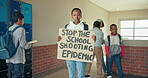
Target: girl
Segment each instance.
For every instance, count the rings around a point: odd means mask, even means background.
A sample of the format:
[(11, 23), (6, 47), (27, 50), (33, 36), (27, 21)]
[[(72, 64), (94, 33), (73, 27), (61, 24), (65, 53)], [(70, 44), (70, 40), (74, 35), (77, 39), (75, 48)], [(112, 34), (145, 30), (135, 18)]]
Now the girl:
[[(102, 44), (104, 36), (104, 35), (101, 29), (99, 28), (104, 27), (104, 24), (102, 20), (99, 19), (97, 20), (93, 23), (93, 29), (90, 31), (95, 31), (96, 41), (94, 45), (95, 49), (94, 47), (94, 55), (96, 55), (97, 63), (97, 70), (98, 78), (101, 78), (103, 76), (102, 73), (102, 52), (103, 54), (102, 50), (103, 52), (102, 48)], [(86, 72), (85, 75), (86, 73), (85, 77), (87, 78), (90, 78), (90, 75), (89, 74), (91, 69), (92, 63), (88, 63), (86, 67)]]

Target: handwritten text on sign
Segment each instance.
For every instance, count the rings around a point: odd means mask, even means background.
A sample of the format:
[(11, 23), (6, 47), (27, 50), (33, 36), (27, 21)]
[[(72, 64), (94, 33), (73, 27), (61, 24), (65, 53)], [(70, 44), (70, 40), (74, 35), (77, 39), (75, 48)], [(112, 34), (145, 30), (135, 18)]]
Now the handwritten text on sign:
[(77, 30), (73, 30), (61, 28), (59, 30), (59, 36), (63, 37), (62, 38), (60, 42), (58, 44), (58, 53), (57, 58), (59, 59), (70, 60), (79, 61), (88, 62), (92, 62), (93, 58), (94, 44), (94, 42), (92, 38), (92, 35), (94, 35), (94, 32), (92, 31), (87, 31)]

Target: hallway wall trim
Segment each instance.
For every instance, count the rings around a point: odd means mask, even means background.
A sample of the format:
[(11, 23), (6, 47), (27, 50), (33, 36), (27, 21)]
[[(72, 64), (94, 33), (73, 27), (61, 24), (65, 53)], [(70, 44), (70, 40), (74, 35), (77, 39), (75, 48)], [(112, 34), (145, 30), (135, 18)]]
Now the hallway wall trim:
[[(148, 77), (148, 47), (144, 47), (130, 46), (125, 46), (125, 55), (122, 59), (122, 65), (123, 71), (125, 74), (129, 74), (139, 76)], [(117, 70), (115, 64), (113, 66), (113, 70), (117, 72)]]
[(65, 60), (61, 60), (57, 59), (57, 44), (52, 44), (54, 45), (49, 45), (39, 46), (33, 47), (33, 60), (32, 58), (33, 62), (33, 66), (32, 71), (33, 69), (33, 75), (41, 73), (55, 68), (59, 67), (63, 65), (65, 65), (66, 61), (65, 63)]

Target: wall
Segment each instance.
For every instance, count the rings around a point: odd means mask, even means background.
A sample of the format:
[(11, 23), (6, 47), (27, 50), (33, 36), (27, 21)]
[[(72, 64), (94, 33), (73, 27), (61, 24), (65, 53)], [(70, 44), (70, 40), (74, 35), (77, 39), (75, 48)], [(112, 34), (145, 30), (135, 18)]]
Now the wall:
[[(148, 60), (148, 47), (140, 47), (136, 46), (138, 47), (134, 46), (125, 46), (125, 55), (122, 59), (122, 66), (124, 74), (130, 74), (139, 76), (143, 76), (148, 77), (148, 63), (147, 58)], [(114, 63), (113, 68), (113, 70), (117, 72), (117, 69)]]
[(62, 65), (65, 64), (65, 61), (61, 60), (57, 60), (57, 44), (53, 45), (47, 45), (41, 46), (33, 47), (33, 60), (32, 58), (33, 62), (33, 75), (35, 75), (35, 74), (47, 71), (53, 69)]
[(109, 12), (103, 9), (87, 0), (41, 0), (43, 1), (37, 0), (22, 0), (31, 3), (33, 6), (33, 39), (39, 40), (38, 41), (38, 43), (34, 45), (36, 46), (45, 45), (56, 44), (58, 33), (58, 28), (63, 28), (71, 19), (71, 11), (74, 7), (78, 7), (81, 8), (82, 12), (82, 20), (86, 21), (90, 28), (91, 29), (94, 21), (99, 18), (103, 19), (105, 23), (105, 27), (103, 29), (104, 33), (105, 32), (107, 31), (108, 19)]
[[(139, 40), (126, 40), (124, 41), (125, 45), (125, 55), (122, 60), (122, 62), (123, 70), (125, 74), (129, 74), (143, 76), (148, 76), (148, 60), (147, 62), (148, 56), (148, 41), (146, 40), (143, 41)], [(119, 26), (119, 22), (120, 20), (131, 19), (148, 19), (148, 9), (144, 10), (140, 10), (130, 11), (112, 12), (110, 12), (109, 15), (109, 24), (110, 24), (114, 23), (118, 25), (118, 27), (119, 29), (120, 28)], [(117, 71), (115, 66), (114, 64), (113, 69), (115, 71)], [(118, 28), (118, 31), (119, 33), (120, 31)], [(109, 34), (109, 31), (108, 32)]]
[[(58, 32), (58, 28), (64, 27), (65, 24), (69, 23), (69, 20), (71, 20), (70, 11), (75, 7), (79, 7), (81, 8), (83, 13), (83, 18), (81, 19), (85, 20), (89, 25), (91, 29), (92, 27), (92, 23), (93, 23), (95, 19), (99, 18), (103, 19), (105, 23), (105, 27), (103, 28), (103, 32), (105, 32), (105, 36), (109, 33), (109, 29), (108, 28), (110, 24), (114, 23), (118, 25), (119, 25), (119, 20), (124, 19), (147, 19), (148, 17), (148, 10), (125, 11), (117, 12), (109, 12), (90, 2), (86, 0), (41, 0), (43, 1), (37, 0), (23, 0), (33, 5), (33, 39), (39, 40), (38, 41), (38, 42), (33, 48), (33, 74), (38, 74), (45, 71), (55, 68), (61, 65), (65, 64), (65, 61), (58, 60), (56, 59), (57, 47), (56, 41), (57, 41)], [(148, 69), (147, 69), (148, 64), (146, 60), (148, 58), (147, 56), (147, 52), (148, 46), (145, 46), (145, 41), (125, 41), (125, 57), (123, 57), (123, 62), (124, 72), (127, 73), (137, 75), (143, 75), (143, 76), (147, 75)], [(135, 61), (133, 64), (132, 61)], [(134, 57), (133, 59), (130, 57)], [(115, 68), (116, 67), (112, 68), (115, 69)], [(144, 55), (146, 56), (141, 56)], [(50, 61), (53, 60), (55, 61)], [(139, 44), (140, 42), (140, 46)]]
[(108, 11), (105, 10), (87, 0), (41, 0), (22, 0), (28, 3), (31, 3), (33, 8), (33, 39), (34, 39), (38, 40), (37, 44), (34, 45), (33, 50), (33, 75), (37, 74), (53, 69), (62, 65), (65, 64), (65, 61), (58, 60), (56, 59), (57, 53), (57, 43), (58, 30), (59, 28), (63, 28), (71, 19), (71, 15), (70, 14), (72, 9), (76, 7), (77, 7), (81, 8), (82, 12), (82, 20), (86, 21), (90, 28), (91, 30), (93, 22), (97, 19), (100, 18), (105, 22), (105, 26), (103, 29), (104, 33), (105, 32), (107, 31), (108, 19), (108, 15), (109, 15)]
[[(117, 24), (118, 28), (118, 32), (120, 32), (119, 28), (121, 27), (119, 27), (120, 23), (119, 25), (120, 20), (134, 19), (148, 19), (148, 9), (144, 9), (146, 10), (140, 10), (128, 11), (124, 11), (114, 12), (110, 12), (109, 15), (109, 25), (113, 24), (113, 23)], [(108, 32), (109, 34), (109, 31)]]

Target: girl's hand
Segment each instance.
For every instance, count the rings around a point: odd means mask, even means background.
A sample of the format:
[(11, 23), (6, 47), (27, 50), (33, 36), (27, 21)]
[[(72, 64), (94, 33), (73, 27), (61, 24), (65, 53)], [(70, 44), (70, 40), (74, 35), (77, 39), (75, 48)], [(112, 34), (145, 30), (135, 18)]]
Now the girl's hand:
[(105, 42), (105, 41), (104, 39), (102, 42), (102, 46)]
[(107, 57), (110, 58), (112, 56), (109, 54), (107, 54)]
[(93, 35), (91, 36), (95, 43), (96, 40), (96, 37), (97, 36)]
[(61, 36), (58, 36), (58, 41), (57, 39), (58, 43), (62, 38)]

